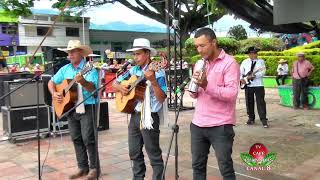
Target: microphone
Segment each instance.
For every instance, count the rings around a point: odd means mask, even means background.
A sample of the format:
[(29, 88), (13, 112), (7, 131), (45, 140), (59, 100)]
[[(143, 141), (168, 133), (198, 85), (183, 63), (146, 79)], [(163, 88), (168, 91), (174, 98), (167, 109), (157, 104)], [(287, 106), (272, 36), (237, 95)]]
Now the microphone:
[(180, 86), (176, 89), (175, 93), (177, 94), (178, 93), (182, 93), (180, 92), (184, 91), (185, 87), (185, 85), (186, 87), (189, 82), (190, 82), (191, 78), (189, 77), (187, 77)]
[(134, 60), (130, 59), (124, 63), (122, 67), (121, 66), (117, 72), (118, 73), (119, 73), (126, 69), (128, 65), (133, 65), (134, 64)]

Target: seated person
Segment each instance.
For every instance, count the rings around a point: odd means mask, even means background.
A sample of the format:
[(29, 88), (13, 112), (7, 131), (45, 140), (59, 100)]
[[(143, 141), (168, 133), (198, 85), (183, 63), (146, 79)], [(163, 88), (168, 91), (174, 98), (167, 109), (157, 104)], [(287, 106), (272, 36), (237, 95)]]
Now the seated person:
[(281, 79), (282, 83), (281, 85), (284, 85), (285, 83), (285, 79), (287, 78), (289, 69), (288, 68), (287, 60), (281, 59), (278, 62), (279, 64), (277, 68), (277, 73), (276, 80), (278, 87), (280, 84), (279, 79)]

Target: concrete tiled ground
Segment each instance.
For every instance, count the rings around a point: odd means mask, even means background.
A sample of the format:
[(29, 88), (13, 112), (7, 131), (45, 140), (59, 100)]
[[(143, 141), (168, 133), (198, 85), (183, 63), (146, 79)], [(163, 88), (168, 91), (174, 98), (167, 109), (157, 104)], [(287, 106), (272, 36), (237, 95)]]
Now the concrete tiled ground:
[[(266, 93), (267, 109), (271, 127), (270, 129), (263, 129), (259, 121), (253, 126), (247, 126), (243, 124), (246, 120), (245, 107), (242, 91), (239, 95), (239, 99), (237, 102), (237, 114), (238, 120), (235, 129), (236, 134), (235, 138), (233, 154), (234, 163), (237, 174), (237, 179), (241, 180), (262, 179), (273, 180), (298, 179), (313, 180), (320, 179), (320, 129), (313, 125), (320, 122), (319, 118), (320, 112), (316, 110), (306, 111), (301, 110), (295, 111), (289, 108), (278, 105), (279, 100), (275, 89), (267, 89)], [(101, 179), (106, 180), (122, 180), (131, 179), (131, 163), (128, 156), (127, 129), (128, 115), (116, 112), (114, 105), (114, 100), (109, 100), (109, 106), (110, 129), (99, 133), (99, 152), (102, 171)], [(7, 141), (0, 142), (0, 180), (5, 180), (9, 179), (16, 180), (20, 179), (27, 180), (38, 179), (37, 146), (37, 141), (33, 139), (13, 144)], [(41, 163), (44, 162), (42, 179), (47, 180), (67, 179), (68, 175), (76, 170), (76, 162), (73, 147), (68, 134), (61, 137), (59, 136), (41, 139)], [(191, 180), (192, 176), (190, 146), (190, 138), (189, 125), (193, 114), (193, 110), (181, 112), (179, 119), (180, 131), (178, 136), (179, 146), (179, 175), (181, 180)], [(248, 171), (243, 163), (240, 159), (240, 153), (249, 151), (250, 146), (256, 142), (260, 142), (266, 145), (270, 151), (276, 152), (278, 156), (277, 160), (273, 163), (271, 171)], [(213, 151), (211, 152), (208, 162), (208, 179), (213, 180), (218, 180), (222, 179), (219, 173)], [(167, 127), (162, 127), (161, 132), (161, 145), (163, 152), (164, 160), (168, 151), (168, 146), (172, 131)], [(166, 175), (169, 180), (174, 179), (175, 170), (174, 165), (174, 146), (170, 154)], [(147, 156), (145, 159), (147, 167), (146, 179), (151, 179), (152, 171)], [(186, 95), (184, 99), (184, 106), (193, 106), (193, 100)], [(174, 112), (169, 112), (170, 120), (174, 120)]]

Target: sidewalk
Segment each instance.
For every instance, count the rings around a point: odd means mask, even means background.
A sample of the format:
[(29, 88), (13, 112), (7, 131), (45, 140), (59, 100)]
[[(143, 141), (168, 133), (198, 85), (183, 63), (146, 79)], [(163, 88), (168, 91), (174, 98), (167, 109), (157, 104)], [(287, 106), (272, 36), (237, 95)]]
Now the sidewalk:
[[(270, 123), (270, 129), (264, 129), (258, 119), (256, 125), (252, 126), (246, 126), (245, 123), (247, 119), (246, 115), (243, 91), (240, 92), (237, 104), (237, 126), (234, 128), (236, 133), (233, 150), (233, 158), (238, 180), (264, 179), (269, 180), (303, 179), (314, 180), (319, 179), (320, 165), (320, 143), (319, 139), (320, 129), (313, 125), (319, 122), (320, 111), (313, 110), (307, 111), (299, 110), (295, 111), (289, 108), (278, 105), (279, 99), (276, 89), (266, 89), (267, 112)], [(108, 100), (109, 104), (109, 109), (110, 129), (108, 130), (99, 132), (99, 151), (102, 170), (102, 180), (124, 180), (131, 179), (131, 163), (128, 156), (127, 129), (127, 115), (119, 113), (115, 110), (114, 104), (114, 100)], [(37, 159), (37, 140), (30, 140), (14, 144), (4, 141), (0, 143), (0, 180), (37, 179), (38, 168)], [(43, 180), (48, 180), (67, 179), (68, 175), (77, 170), (73, 146), (68, 135), (46, 138), (41, 140), (41, 164), (50, 149), (44, 165)], [(189, 126), (194, 110), (180, 112), (179, 122), (180, 130), (178, 135), (179, 147), (179, 175), (181, 180), (192, 180), (192, 175), (190, 145), (190, 135)], [(272, 171), (247, 171), (245, 165), (240, 158), (240, 153), (249, 151), (251, 145), (258, 142), (262, 143), (267, 147), (269, 151), (277, 153), (277, 159), (272, 165)], [(219, 180), (221, 179), (216, 160), (213, 151), (210, 152), (208, 163), (208, 179), (213, 180)], [(161, 132), (161, 145), (163, 152), (164, 160), (168, 151), (168, 147), (172, 132), (170, 128), (166, 127), (162, 127)], [(174, 147), (172, 147), (166, 174), (168, 180), (174, 180)], [(152, 171), (146, 154), (145, 160), (147, 167), (146, 179), (151, 179)], [(191, 106), (194, 104), (192, 99), (186, 94), (184, 101), (184, 106)], [(170, 120), (174, 120), (174, 112), (169, 112)]]

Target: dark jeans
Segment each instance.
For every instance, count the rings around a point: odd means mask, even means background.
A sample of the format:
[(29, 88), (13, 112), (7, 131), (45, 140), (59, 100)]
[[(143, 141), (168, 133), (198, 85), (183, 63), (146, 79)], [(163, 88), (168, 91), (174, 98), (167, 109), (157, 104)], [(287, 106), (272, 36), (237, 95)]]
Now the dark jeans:
[(293, 101), (294, 107), (299, 108), (301, 104), (305, 106), (309, 105), (308, 104), (308, 78), (305, 78), (301, 79), (293, 79), (293, 94), (294, 96)]
[[(91, 169), (97, 168), (99, 170), (97, 167), (96, 160), (98, 159), (96, 151), (95, 142), (94, 129), (92, 115), (92, 106), (95, 113), (95, 109), (93, 105), (86, 105), (85, 107), (85, 111), (87, 111), (83, 114), (78, 114), (73, 111), (68, 117), (68, 125), (71, 137), (72, 140), (74, 145), (76, 156), (77, 161), (79, 169), (83, 169), (85, 170), (90, 168)], [(89, 162), (90, 164), (88, 166), (88, 155), (89, 157)], [(98, 166), (99, 167), (99, 163)]]
[(280, 84), (279, 79), (281, 79), (282, 83), (283, 86), (285, 84), (285, 80), (287, 77), (287, 75), (278, 75), (276, 76), (276, 80), (278, 87)]
[(148, 155), (153, 171), (152, 180), (160, 180), (161, 178), (164, 165), (162, 157), (162, 152), (159, 143), (159, 137), (160, 133), (159, 126), (159, 117), (157, 113), (152, 113), (152, 117), (154, 121), (153, 126), (154, 129), (140, 129), (140, 125), (141, 113), (136, 112), (131, 115), (130, 122), (128, 128), (129, 155), (133, 163), (132, 172), (133, 170), (133, 180), (143, 180), (145, 176), (146, 168), (144, 160), (144, 155), (142, 151), (143, 145), (145, 145), (145, 149)]
[(193, 171), (193, 180), (206, 180), (207, 168), (207, 163), (210, 146), (212, 145), (217, 159), (220, 172), (223, 177), (223, 180), (235, 180), (235, 172), (233, 167), (232, 152), (233, 143), (235, 134), (233, 129), (233, 125), (225, 125), (214, 127), (204, 127), (206, 128), (198, 127), (192, 123), (190, 124), (191, 138), (192, 165)]
[(247, 87), (245, 90), (246, 106), (247, 110), (247, 114), (249, 118), (249, 121), (255, 121), (255, 117), (254, 104), (255, 106), (254, 96), (255, 94), (256, 100), (258, 113), (261, 121), (264, 125), (267, 124), (266, 111), (266, 103), (264, 97), (265, 99), (265, 91), (263, 86), (259, 87)]

